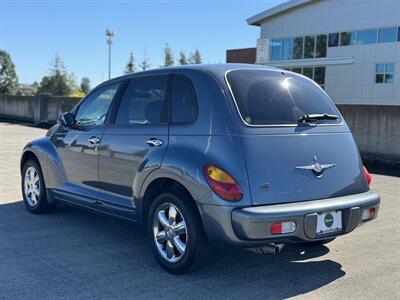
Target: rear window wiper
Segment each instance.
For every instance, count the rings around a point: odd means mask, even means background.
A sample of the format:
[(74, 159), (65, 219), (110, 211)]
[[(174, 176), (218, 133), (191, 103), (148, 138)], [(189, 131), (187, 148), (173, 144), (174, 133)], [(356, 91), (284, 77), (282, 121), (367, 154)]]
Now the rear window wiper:
[(336, 120), (340, 117), (338, 115), (330, 114), (322, 113), (324, 114), (306, 114), (302, 116), (298, 119), (298, 123), (308, 122), (316, 120)]

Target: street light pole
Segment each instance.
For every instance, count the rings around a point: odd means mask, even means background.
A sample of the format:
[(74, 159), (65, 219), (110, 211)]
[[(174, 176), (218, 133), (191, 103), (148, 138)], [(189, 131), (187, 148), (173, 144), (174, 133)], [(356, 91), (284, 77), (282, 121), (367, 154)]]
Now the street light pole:
[(109, 29), (107, 29), (106, 32), (107, 39), (107, 43), (109, 46), (109, 58), (108, 75), (108, 79), (112, 78), (111, 77), (111, 49), (112, 39), (114, 36), (115, 35), (113, 30)]

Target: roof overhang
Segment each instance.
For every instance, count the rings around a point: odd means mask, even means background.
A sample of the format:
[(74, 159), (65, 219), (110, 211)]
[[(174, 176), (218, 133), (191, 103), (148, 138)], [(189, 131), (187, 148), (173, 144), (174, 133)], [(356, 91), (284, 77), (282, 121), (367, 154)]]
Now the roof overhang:
[(269, 9), (255, 15), (247, 19), (247, 23), (250, 25), (259, 26), (261, 25), (262, 21), (265, 21), (267, 19), (302, 5), (315, 1), (316, 0), (291, 0), (278, 5), (273, 7)]

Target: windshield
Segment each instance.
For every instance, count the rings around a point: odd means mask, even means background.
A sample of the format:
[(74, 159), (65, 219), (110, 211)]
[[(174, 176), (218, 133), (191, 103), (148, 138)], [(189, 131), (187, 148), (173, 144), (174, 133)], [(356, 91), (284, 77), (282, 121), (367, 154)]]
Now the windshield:
[[(338, 111), (330, 99), (322, 89), (312, 82), (300, 76), (287, 72), (271, 70), (257, 69), (252, 69), (246, 70), (245, 69), (229, 71), (226, 76), (241, 117), (248, 125), (277, 125), (298, 124), (299, 119), (305, 115), (318, 114), (339, 115)], [(336, 119), (322, 119), (312, 121), (319, 124), (336, 124), (341, 122), (340, 117)]]

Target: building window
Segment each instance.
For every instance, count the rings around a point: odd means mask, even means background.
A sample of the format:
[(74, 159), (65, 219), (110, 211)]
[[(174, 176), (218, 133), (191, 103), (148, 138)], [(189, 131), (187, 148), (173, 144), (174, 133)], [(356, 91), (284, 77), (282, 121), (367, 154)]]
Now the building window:
[(394, 63), (378, 63), (380, 64), (376, 64), (376, 75), (375, 82), (378, 83), (393, 83)]
[(363, 30), (358, 32), (358, 45), (371, 44), (372, 44), (376, 43), (377, 39), (377, 29), (369, 29), (367, 30)]
[(302, 74), (302, 68), (298, 67), (296, 68), (292, 68), (291, 71), (299, 74)]
[(273, 61), (277, 60), (281, 60), (282, 41), (283, 40), (277, 39), (275, 39), (271, 41), (271, 60)]
[(396, 40), (396, 34), (397, 28), (395, 27), (391, 27), (393, 28), (383, 28), (379, 29), (378, 34), (378, 42), (380, 43), (384, 43), (395, 42)]
[(293, 72), (304, 75), (305, 76), (315, 81), (320, 87), (324, 89), (325, 87), (325, 75), (326, 67), (303, 67), (305, 68), (298, 67), (295, 67), (291, 68), (287, 68), (289, 71), (289, 69)]
[(304, 43), (304, 54), (303, 58), (314, 58), (315, 52), (314, 54), (315, 41), (315, 37), (313, 36), (305, 36)]
[(400, 25), (398, 28), (397, 39), (397, 41), (400, 42)]
[(328, 39), (328, 46), (331, 47), (337, 47), (339, 43), (339, 33), (330, 33)]
[(356, 39), (356, 32), (341, 32), (340, 35), (340, 46), (348, 46), (355, 45), (357, 40)]
[(285, 38), (287, 39), (283, 39), (282, 57), (283, 60), (288, 60), (292, 59), (293, 40), (292, 38), (291, 38)]
[(303, 37), (295, 37), (293, 41), (293, 59), (300, 59), (302, 58), (303, 50), (303, 44), (304, 40)]
[(325, 35), (317, 35), (315, 57), (319, 58), (322, 57), (326, 57), (327, 47), (327, 35), (323, 34)]
[(302, 70), (302, 74), (307, 77), (311, 79), (313, 79), (313, 67), (304, 67)]
[(323, 88), (324, 88), (325, 84), (325, 67), (315, 67), (314, 70), (314, 76), (313, 80)]

